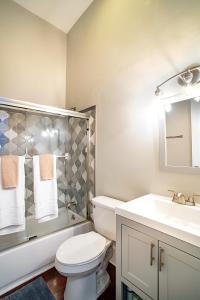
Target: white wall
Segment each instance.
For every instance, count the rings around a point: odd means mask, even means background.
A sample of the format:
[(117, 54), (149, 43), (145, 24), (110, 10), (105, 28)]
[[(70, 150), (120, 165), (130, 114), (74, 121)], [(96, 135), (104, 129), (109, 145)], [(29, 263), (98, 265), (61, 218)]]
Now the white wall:
[(0, 96), (5, 97), (61, 107), (65, 107), (66, 95), (66, 35), (61, 31), (34, 15), (10, 0), (0, 0)]
[(200, 176), (162, 172), (159, 169), (158, 124), (157, 109), (159, 100), (154, 95), (155, 88), (160, 82), (191, 64), (200, 62), (200, 20), (199, 16), (200, 6), (200, 1), (194, 0), (102, 0), (95, 0), (86, 12), (68, 34), (68, 43), (67, 47), (68, 55), (68, 94), (67, 101), (68, 107), (75, 106), (80, 109), (97, 104), (97, 158), (96, 179), (97, 195), (104, 194), (127, 200), (139, 195), (151, 192), (165, 194), (169, 188), (187, 192), (200, 192)]

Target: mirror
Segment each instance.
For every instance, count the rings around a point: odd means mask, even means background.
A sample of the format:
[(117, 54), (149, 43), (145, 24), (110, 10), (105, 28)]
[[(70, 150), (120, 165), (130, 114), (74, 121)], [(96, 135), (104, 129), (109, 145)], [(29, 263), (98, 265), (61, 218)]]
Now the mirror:
[(161, 153), (162, 163), (165, 167), (181, 167), (193, 169), (195, 168), (200, 170), (200, 97), (196, 97), (181, 101), (163, 105), (163, 115), (160, 133), (161, 133), (161, 140), (160, 150), (164, 152)]

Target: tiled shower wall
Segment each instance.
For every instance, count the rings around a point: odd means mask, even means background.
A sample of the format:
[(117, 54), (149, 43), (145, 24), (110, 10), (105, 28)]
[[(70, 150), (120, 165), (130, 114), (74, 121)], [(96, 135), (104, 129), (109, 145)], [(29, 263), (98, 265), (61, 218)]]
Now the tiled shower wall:
[[(69, 165), (66, 169), (70, 170), (67, 174), (67, 179), (71, 184), (72, 188), (68, 192), (69, 197), (71, 201), (78, 199), (78, 204), (76, 208), (72, 206), (72, 210), (76, 210), (80, 215), (84, 215), (86, 212), (86, 208), (85, 203), (87, 203), (88, 212), (88, 216), (92, 218), (92, 206), (91, 201), (95, 194), (95, 127), (96, 107), (94, 106), (83, 111), (89, 118), (88, 125), (83, 119), (79, 119), (72, 117), (69, 118), (69, 131), (72, 132), (70, 139), (70, 148), (69, 153), (71, 158), (69, 161)], [(88, 184), (88, 193), (86, 193)], [(85, 133), (85, 132), (87, 132), (87, 138)]]
[(83, 112), (89, 117), (89, 150), (88, 161), (89, 159), (88, 168), (89, 166), (88, 173), (88, 196), (89, 200), (88, 205), (88, 212), (91, 219), (93, 219), (92, 206), (91, 200), (95, 197), (96, 193), (95, 192), (95, 157), (96, 137), (96, 106), (92, 106), (82, 111)]
[[(88, 201), (88, 197), (94, 196), (94, 157), (91, 152), (87, 156), (87, 148), (88, 140), (87, 133), (88, 131), (87, 120), (73, 117), (63, 117), (59, 116), (25, 112), (17, 112), (8, 108), (0, 110), (0, 155), (7, 154), (26, 155), (30, 156), (49, 152), (58, 155), (63, 155), (69, 152), (69, 159), (59, 158), (57, 160), (58, 203), (59, 207), (65, 207), (67, 203), (76, 200), (78, 205), (70, 208), (84, 217), (86, 216), (86, 205)], [(26, 164), (25, 168), (26, 176), (26, 216), (32, 216), (34, 212), (33, 191), (33, 172), (31, 159), (26, 159)], [(94, 133), (94, 127), (91, 121), (95, 115), (95, 108), (88, 113), (92, 116), (88, 124)], [(89, 149), (93, 149), (92, 142), (91, 138), (89, 144)], [(89, 192), (87, 189), (87, 181), (89, 178)], [(89, 168), (87, 168), (87, 159), (89, 163)], [(91, 129), (89, 131), (91, 136)]]
[(87, 170), (87, 152), (88, 138), (87, 133), (88, 123), (85, 119), (81, 119), (72, 117), (69, 117), (69, 130), (71, 133), (69, 142), (70, 146), (69, 152), (70, 158), (66, 163), (66, 174), (68, 185), (67, 193), (68, 197), (68, 201), (74, 202), (78, 203), (75, 205), (71, 204), (71, 209), (77, 213), (82, 216), (87, 216), (87, 206), (88, 198), (87, 181), (88, 177)]

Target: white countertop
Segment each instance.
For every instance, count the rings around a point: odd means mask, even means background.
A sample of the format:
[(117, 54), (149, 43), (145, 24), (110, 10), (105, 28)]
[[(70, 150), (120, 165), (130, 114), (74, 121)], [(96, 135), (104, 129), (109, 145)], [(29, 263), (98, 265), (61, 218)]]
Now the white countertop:
[(200, 247), (200, 205), (192, 206), (183, 205), (172, 202), (172, 198), (167, 197), (154, 194), (149, 194), (124, 203), (116, 208), (116, 214), (152, 228), (177, 238), (196, 246)]

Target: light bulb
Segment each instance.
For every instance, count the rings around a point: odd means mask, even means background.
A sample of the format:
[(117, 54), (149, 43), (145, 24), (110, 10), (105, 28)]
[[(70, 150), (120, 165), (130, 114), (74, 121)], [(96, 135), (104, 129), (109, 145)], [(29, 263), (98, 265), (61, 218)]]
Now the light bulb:
[(200, 96), (196, 97), (193, 99), (197, 102), (200, 102)]
[(170, 112), (172, 109), (172, 105), (170, 104), (166, 104), (164, 107), (164, 108), (166, 112)]
[(193, 77), (193, 73), (189, 70), (188, 71), (182, 74), (181, 77), (183, 81), (187, 84), (190, 84), (192, 81)]

